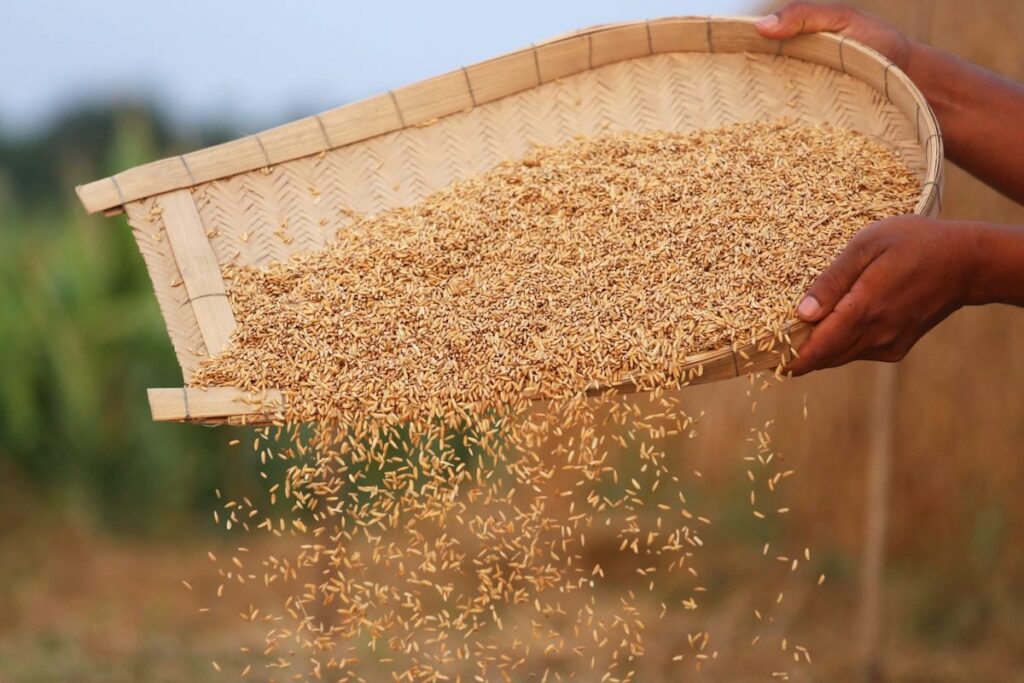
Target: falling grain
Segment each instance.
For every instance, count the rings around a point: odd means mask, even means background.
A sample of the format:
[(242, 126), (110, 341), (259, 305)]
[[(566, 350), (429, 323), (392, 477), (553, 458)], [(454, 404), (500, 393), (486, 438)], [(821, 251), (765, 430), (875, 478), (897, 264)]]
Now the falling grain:
[[(262, 465), (286, 464), (268, 490), (270, 506), (288, 504), (290, 517), (262, 509), (251, 500), (229, 501), (214, 516), (217, 523), (298, 541), (295, 557), (263, 557), (261, 569), (251, 554), (217, 566), (219, 597), (229, 582), (289, 587), (281, 610), (249, 608), (241, 618), (269, 625), (264, 653), (272, 670), (309, 662), (309, 679), (365, 680), (366, 670), (390, 671), (392, 680), (514, 680), (541, 654), (550, 661), (574, 659), (595, 673), (588, 680), (633, 681), (650, 618), (665, 618), (665, 604), (648, 617), (641, 596), (667, 581), (684, 610), (698, 610), (707, 590), (699, 553), (712, 520), (687, 508), (682, 480), (703, 474), (673, 459), (666, 440), (697, 433), (675, 389), (722, 372), (721, 363), (689, 361), (693, 354), (736, 346), (736, 340), (765, 340), (779, 378), (790, 349), (783, 329), (800, 294), (864, 224), (912, 209), (920, 188), (890, 149), (870, 138), (835, 127), (778, 122), (741, 124), (691, 133), (618, 134), (546, 148), (435, 193), (414, 205), (368, 216), (337, 208), (346, 225), (326, 248), (260, 267), (224, 267), (236, 328), (227, 349), (203, 361), (191, 380), (195, 387), (234, 386), (259, 395), (272, 388), (285, 395), (283, 420), (253, 439)], [(765, 481), (761, 509), (789, 512), (772, 501), (783, 478), (767, 422), (752, 432), (749, 482)], [(592, 560), (587, 534), (600, 525), (617, 570), (628, 566), (628, 580)], [(695, 667), (710, 665), (718, 656), (706, 630), (688, 637)], [(603, 389), (618, 386), (650, 391), (632, 403)], [(733, 375), (752, 355), (738, 347), (725, 366)], [(275, 237), (288, 242), (299, 225), (282, 219)], [(618, 448), (632, 460), (621, 474), (609, 457)], [(510, 606), (532, 611), (528, 626)]]

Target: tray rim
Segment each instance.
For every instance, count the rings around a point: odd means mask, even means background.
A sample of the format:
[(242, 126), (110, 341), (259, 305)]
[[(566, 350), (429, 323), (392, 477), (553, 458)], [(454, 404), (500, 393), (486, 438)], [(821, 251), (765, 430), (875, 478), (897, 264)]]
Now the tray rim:
[[(221, 144), (143, 164), (76, 187), (76, 193), (87, 212), (120, 213), (126, 203), (321, 153), (409, 127), (422, 127), (450, 115), (577, 73), (615, 62), (662, 53), (685, 52), (727, 53), (754, 52), (786, 56), (821, 64), (865, 82), (898, 107), (917, 126), (919, 142), (925, 146), (926, 169), (923, 195), (915, 212), (923, 213), (938, 199), (942, 154), (942, 139), (936, 117), (922, 94), (902, 70), (880, 53), (852, 39), (832, 33), (805, 34), (781, 41), (761, 38), (754, 29), (755, 17), (683, 16), (599, 25), (562, 35), (452, 71)], [(587, 65), (570, 71), (555, 56), (570, 43), (586, 41)], [(525, 80), (525, 70), (533, 70), (532, 80)], [(896, 94), (910, 99), (898, 102)]]

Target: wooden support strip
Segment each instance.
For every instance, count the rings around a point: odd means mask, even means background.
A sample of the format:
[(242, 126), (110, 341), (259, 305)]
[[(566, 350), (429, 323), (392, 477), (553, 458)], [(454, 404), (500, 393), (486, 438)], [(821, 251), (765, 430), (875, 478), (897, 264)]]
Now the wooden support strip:
[(153, 421), (225, 421), (229, 418), (248, 416), (268, 418), (279, 414), (283, 408), (283, 395), (278, 390), (268, 390), (262, 395), (254, 395), (237, 388), (152, 388), (147, 390)]
[(717, 53), (724, 53), (747, 52), (753, 53), (776, 54), (780, 49), (779, 41), (763, 38), (753, 28), (751, 20), (740, 18), (723, 18), (710, 20), (707, 24), (710, 51)]
[(184, 188), (161, 196), (158, 201), (171, 249), (180, 272), (209, 355), (216, 354), (226, 346), (235, 326), (235, 320), (227, 296), (221, 272), (190, 191)]
[(473, 97), (469, 90), (465, 73), (461, 70), (452, 72), (393, 90), (392, 94), (404, 127), (427, 124), (437, 119), (473, 108)]
[(702, 52), (707, 51), (707, 17), (687, 17), (656, 20), (649, 22), (648, 27), (651, 43), (651, 49), (653, 53), (691, 52)]
[(638, 22), (619, 26), (609, 27), (603, 30), (589, 32), (591, 39), (591, 68), (626, 60), (646, 56), (650, 54), (649, 28), (647, 22)]
[(524, 50), (468, 67), (464, 71), (474, 106), (499, 99), (540, 85), (538, 60), (533, 50)]
[[(184, 421), (214, 423), (232, 422), (261, 423), (283, 418), (284, 398), (282, 392), (271, 388), (261, 395), (255, 395), (233, 387), (203, 388), (150, 388), (148, 394), (153, 421)], [(730, 379), (760, 370), (772, 370), (792, 358), (792, 348), (799, 347), (808, 337), (813, 326), (793, 320), (773, 339), (763, 339), (745, 346), (739, 346), (736, 351), (725, 349), (691, 355), (685, 359), (684, 365), (687, 369), (687, 383), (693, 385)], [(633, 382), (627, 380), (611, 386), (593, 386), (587, 388), (587, 394), (596, 395), (608, 393), (633, 393), (638, 389)]]

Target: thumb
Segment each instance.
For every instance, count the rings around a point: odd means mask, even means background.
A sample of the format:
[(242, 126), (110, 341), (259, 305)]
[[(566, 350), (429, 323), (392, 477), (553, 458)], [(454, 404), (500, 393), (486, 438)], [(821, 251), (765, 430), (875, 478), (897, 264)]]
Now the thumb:
[(843, 297), (852, 287), (867, 266), (870, 259), (865, 258), (865, 254), (860, 242), (855, 238), (833, 262), (813, 282), (798, 305), (796, 312), (800, 319), (807, 322), (817, 322), (829, 314)]
[(850, 8), (840, 5), (821, 5), (810, 2), (794, 2), (787, 5), (774, 14), (765, 16), (755, 23), (756, 30), (765, 38), (782, 40), (803, 33), (813, 33), (825, 31), (839, 32), (847, 27), (851, 12)]

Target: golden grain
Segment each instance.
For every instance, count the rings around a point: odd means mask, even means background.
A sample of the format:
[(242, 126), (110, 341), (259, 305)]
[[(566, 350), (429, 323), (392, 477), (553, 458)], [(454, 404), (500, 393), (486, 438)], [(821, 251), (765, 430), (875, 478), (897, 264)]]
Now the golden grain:
[(316, 419), (343, 414), (353, 421), (376, 414), (424, 418), (481, 405), (500, 405), (524, 396), (565, 399), (589, 388), (638, 379), (654, 384), (683, 381), (676, 363), (683, 357), (775, 331), (791, 314), (795, 299), (859, 228), (876, 219), (911, 210), (918, 193), (917, 182), (898, 158), (880, 142), (842, 129), (783, 122), (741, 124), (690, 133), (621, 134), (536, 150), (524, 160), (504, 163), (488, 173), (452, 185), (417, 204), (356, 220), (324, 251), (300, 254), (268, 268), (228, 267), (229, 291), (238, 326), (228, 349), (203, 363), (192, 380), (195, 386), (237, 386), (254, 391), (278, 387), (286, 392), (291, 418)]

